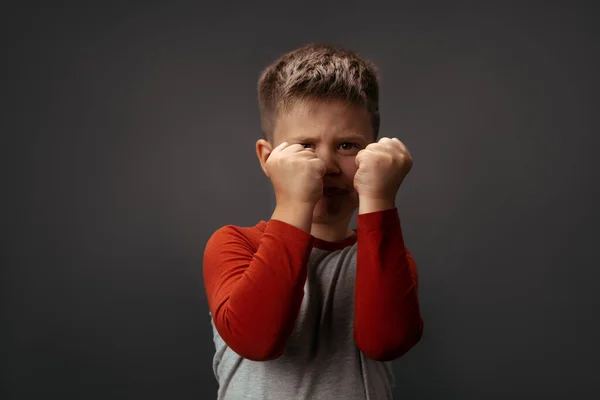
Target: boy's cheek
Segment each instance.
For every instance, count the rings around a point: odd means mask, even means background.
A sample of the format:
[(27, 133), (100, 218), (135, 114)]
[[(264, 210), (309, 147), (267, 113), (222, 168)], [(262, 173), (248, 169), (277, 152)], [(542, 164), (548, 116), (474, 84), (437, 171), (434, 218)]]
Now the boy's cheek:
[(350, 159), (346, 161), (345, 162), (343, 166), (344, 175), (349, 177), (349, 178), (353, 179), (358, 169), (354, 158)]

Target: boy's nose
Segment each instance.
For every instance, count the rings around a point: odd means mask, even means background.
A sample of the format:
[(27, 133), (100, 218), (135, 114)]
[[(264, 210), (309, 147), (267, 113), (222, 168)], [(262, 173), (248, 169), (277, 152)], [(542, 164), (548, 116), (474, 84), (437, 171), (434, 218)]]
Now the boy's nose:
[(334, 175), (340, 173), (340, 169), (336, 159), (335, 155), (328, 151), (317, 151), (317, 155), (319, 159), (320, 159), (325, 163), (326, 167), (326, 175)]

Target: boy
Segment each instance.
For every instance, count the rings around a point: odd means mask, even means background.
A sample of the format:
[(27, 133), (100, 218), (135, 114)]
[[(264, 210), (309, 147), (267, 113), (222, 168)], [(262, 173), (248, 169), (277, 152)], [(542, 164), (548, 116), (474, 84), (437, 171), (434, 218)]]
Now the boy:
[[(374, 66), (353, 52), (327, 45), (308, 45), (284, 55), (263, 71), (258, 84), (259, 105), (264, 138), (256, 142), (256, 152), (263, 171), (271, 181), (275, 192), (276, 206), (269, 222), (261, 221), (252, 227), (225, 226), (214, 233), (207, 243), (204, 255), (203, 272), (216, 349), (212, 367), (219, 384), (218, 399), (370, 399), (392, 399), (394, 379), (390, 361), (401, 357), (419, 341), (423, 330), (417, 294), (417, 273), (414, 260), (405, 247), (395, 200), (396, 192), (412, 165), (410, 154), (398, 139), (377, 138), (379, 129), (378, 78)], [(350, 220), (358, 207), (357, 230), (349, 229)]]

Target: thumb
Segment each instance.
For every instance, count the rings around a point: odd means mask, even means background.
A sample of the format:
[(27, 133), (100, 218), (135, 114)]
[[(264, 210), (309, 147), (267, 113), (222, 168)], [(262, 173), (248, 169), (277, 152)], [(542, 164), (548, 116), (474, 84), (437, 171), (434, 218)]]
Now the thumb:
[(360, 167), (360, 163), (363, 161), (365, 154), (365, 149), (362, 149), (356, 154), (355, 159), (355, 164), (358, 166), (356, 167)]

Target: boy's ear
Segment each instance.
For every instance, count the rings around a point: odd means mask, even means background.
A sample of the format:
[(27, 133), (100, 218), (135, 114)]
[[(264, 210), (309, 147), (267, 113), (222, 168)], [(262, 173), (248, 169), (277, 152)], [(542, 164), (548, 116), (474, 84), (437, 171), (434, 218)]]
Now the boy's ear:
[(260, 163), (262, 170), (268, 178), (268, 174), (265, 168), (265, 164), (272, 150), (272, 146), (267, 140), (263, 139), (259, 139), (256, 143), (256, 153)]

